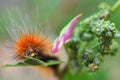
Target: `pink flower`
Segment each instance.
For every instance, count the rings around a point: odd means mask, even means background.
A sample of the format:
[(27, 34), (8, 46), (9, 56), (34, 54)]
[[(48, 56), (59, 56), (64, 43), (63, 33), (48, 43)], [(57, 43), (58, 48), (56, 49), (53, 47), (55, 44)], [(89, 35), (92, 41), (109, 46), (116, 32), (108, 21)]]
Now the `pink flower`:
[(68, 38), (69, 39), (73, 29), (78, 20), (82, 15), (83, 14), (80, 14), (78, 15), (71, 20), (68, 25), (65, 26), (62, 30), (59, 36), (55, 41), (51, 51), (53, 53), (59, 52), (58, 51), (61, 47), (63, 44), (63, 43), (67, 42)]

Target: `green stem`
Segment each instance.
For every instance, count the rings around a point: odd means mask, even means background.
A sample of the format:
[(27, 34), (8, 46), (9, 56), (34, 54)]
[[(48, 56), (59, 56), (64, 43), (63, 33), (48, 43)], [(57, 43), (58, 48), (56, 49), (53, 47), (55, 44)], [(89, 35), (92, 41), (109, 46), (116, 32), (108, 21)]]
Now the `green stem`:
[(120, 0), (118, 0), (113, 6), (112, 5), (111, 12), (115, 12), (120, 6)]

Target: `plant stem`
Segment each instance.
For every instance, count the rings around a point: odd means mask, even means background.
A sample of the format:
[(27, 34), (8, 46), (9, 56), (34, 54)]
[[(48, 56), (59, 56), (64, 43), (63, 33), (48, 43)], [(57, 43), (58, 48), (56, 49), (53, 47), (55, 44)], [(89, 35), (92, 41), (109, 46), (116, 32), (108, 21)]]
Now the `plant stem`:
[(115, 12), (120, 6), (120, 0), (118, 0), (111, 8), (111, 12)]

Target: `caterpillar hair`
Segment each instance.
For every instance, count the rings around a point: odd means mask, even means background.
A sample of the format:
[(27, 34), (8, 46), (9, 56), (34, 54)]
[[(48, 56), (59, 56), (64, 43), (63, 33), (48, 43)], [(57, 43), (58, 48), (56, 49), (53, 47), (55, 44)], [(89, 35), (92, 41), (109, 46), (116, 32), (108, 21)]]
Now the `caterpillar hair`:
[(9, 19), (10, 23), (6, 29), (8, 33), (10, 36), (9, 44), (6, 45), (8, 45), (7, 49), (11, 50), (10, 53), (11, 51), (14, 55), (15, 59), (20, 60), (24, 59), (26, 55), (29, 56), (39, 59), (46, 62), (46, 61), (51, 60), (60, 60), (66, 62), (59, 65), (56, 65), (47, 67), (41, 66), (33, 67), (35, 68), (44, 76), (44, 80), (56, 80), (60, 79), (60, 77), (63, 73), (65, 69), (68, 59), (66, 54), (64, 52), (60, 52), (59, 50), (58, 54), (53, 54), (51, 53), (52, 43), (50, 39), (45, 36), (45, 33), (44, 36), (41, 29), (44, 27), (40, 28), (42, 27), (36, 25), (36, 26), (31, 22), (29, 16), (25, 14), (26, 15), (19, 13), (21, 12), (17, 11), (17, 16), (11, 14), (13, 13), (9, 12)]

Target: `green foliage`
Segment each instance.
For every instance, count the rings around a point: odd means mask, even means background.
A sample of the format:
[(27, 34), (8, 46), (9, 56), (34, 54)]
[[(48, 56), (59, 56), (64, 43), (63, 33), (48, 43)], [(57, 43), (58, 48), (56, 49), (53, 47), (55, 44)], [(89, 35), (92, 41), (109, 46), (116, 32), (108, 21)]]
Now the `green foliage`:
[[(118, 34), (118, 32), (114, 23), (112, 23), (107, 19), (111, 17), (111, 13), (113, 13), (113, 8), (110, 7), (110, 6), (104, 3), (103, 3), (99, 6), (100, 10), (99, 12), (94, 14), (80, 22), (73, 31), (73, 34), (70, 39), (65, 45), (66, 50), (70, 57), (69, 68), (71, 72), (76, 74), (81, 72), (81, 70), (86, 70), (90, 72), (93, 72), (99, 69), (99, 65), (103, 62), (103, 57), (106, 55), (113, 55), (118, 52), (119, 47), (116, 45), (117, 46), (113, 45), (118, 43), (119, 42), (115, 41), (116, 34)], [(118, 4), (117, 2), (115, 5)], [(112, 12), (111, 10), (112, 9)]]

